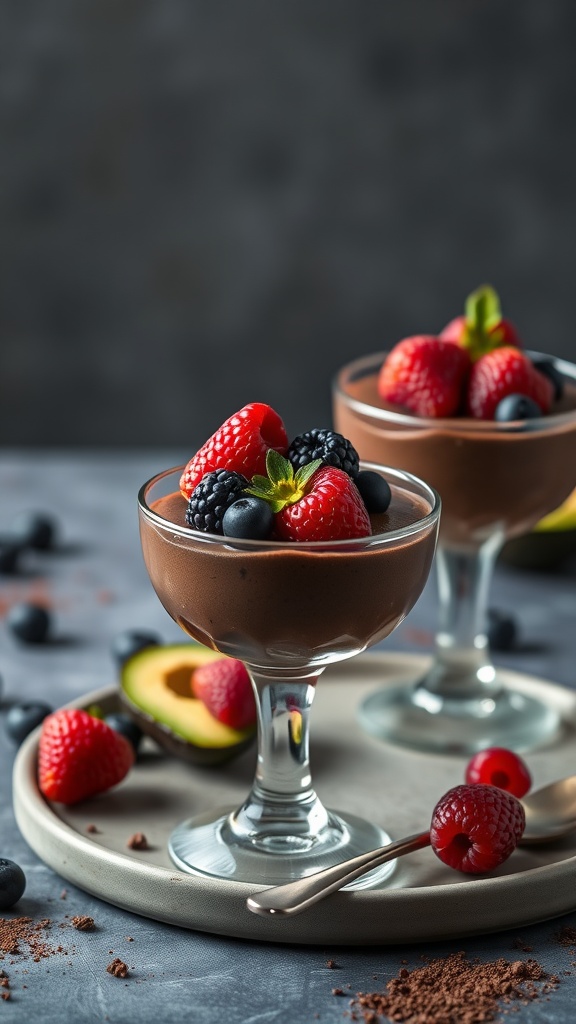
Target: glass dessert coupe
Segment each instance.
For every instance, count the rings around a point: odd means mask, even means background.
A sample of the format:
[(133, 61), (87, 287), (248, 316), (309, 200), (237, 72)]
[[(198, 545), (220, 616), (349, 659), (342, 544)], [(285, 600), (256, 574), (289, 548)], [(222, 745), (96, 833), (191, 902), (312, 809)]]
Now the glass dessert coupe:
[[(143, 486), (139, 494), (140, 532), (145, 563), (153, 586), (166, 610), (188, 635), (215, 650), (244, 661), (251, 677), (258, 710), (258, 762), (253, 787), (240, 808), (216, 811), (178, 824), (169, 841), (170, 856), (180, 868), (200, 875), (274, 885), (298, 878), (390, 841), (380, 827), (352, 815), (326, 810), (312, 788), (308, 753), (310, 712), (317, 680), (327, 665), (354, 656), (387, 636), (411, 609), (424, 587), (434, 555), (440, 509), (439, 497), (424, 483), (406, 473), (377, 466), (362, 465), (384, 475), (393, 489), (389, 511), (372, 518), (373, 535), (352, 540), (289, 543), (233, 539), (191, 530), (185, 523), (186, 500), (178, 493), (182, 467), (162, 472)], [(389, 873), (389, 864), (359, 881), (362, 886), (374, 886)]]
[(489, 586), (496, 557), (504, 540), (529, 531), (540, 518), (561, 504), (576, 485), (576, 366), (561, 360), (551, 360), (564, 379), (564, 396), (556, 401), (549, 415), (523, 421), (501, 422), (459, 417), (441, 419), (419, 418), (381, 400), (377, 388), (378, 373), (387, 353), (378, 353), (351, 362), (337, 374), (333, 390), (335, 428), (351, 440), (362, 458), (398, 465), (430, 482), (442, 498), (442, 516), (436, 560), (439, 596), (439, 621), (433, 663), (423, 677), (409, 686), (391, 685), (369, 696), (360, 709), (361, 724), (371, 734), (415, 750), (468, 754), (495, 744), (525, 750), (554, 736), (559, 726), (558, 714), (541, 700), (507, 686), (492, 664), (485, 629)]

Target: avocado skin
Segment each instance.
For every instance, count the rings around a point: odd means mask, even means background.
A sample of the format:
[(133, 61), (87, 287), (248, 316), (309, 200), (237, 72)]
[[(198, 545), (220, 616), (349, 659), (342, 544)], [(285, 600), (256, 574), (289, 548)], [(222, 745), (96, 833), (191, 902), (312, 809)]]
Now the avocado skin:
[(128, 692), (126, 688), (133, 685), (134, 676), (153, 658), (159, 662), (165, 654), (167, 659), (175, 657), (182, 662), (189, 663), (191, 673), (195, 666), (220, 656), (198, 644), (192, 643), (180, 645), (160, 646), (138, 652), (125, 662), (121, 674), (119, 690), (119, 698), (123, 711), (151, 738), (168, 754), (195, 765), (208, 767), (223, 764), (238, 756), (254, 743), (257, 730), (253, 729), (236, 742), (227, 745), (209, 746), (201, 746), (175, 733), (169, 724), (160, 720), (138, 704)]

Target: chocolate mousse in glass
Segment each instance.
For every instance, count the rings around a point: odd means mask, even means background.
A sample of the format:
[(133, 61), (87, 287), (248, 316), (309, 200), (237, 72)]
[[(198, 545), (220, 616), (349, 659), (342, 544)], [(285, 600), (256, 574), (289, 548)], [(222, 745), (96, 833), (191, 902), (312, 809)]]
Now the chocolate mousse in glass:
[[(308, 752), (308, 722), (317, 680), (327, 665), (356, 655), (386, 637), (412, 608), (427, 580), (435, 549), (440, 508), (438, 495), (423, 482), (404, 472), (367, 464), (360, 467), (385, 475), (393, 495), (387, 512), (371, 517), (373, 535), (352, 540), (309, 542), (283, 542), (233, 539), (192, 530), (185, 522), (186, 499), (178, 492), (183, 467), (162, 472), (143, 486), (139, 495), (140, 532), (145, 563), (153, 585), (165, 609), (189, 636), (215, 650), (246, 662), (257, 700), (259, 744), (254, 785), (240, 808), (189, 819), (176, 827), (168, 846), (173, 862), (186, 871), (215, 877), (274, 885), (303, 876), (390, 841), (383, 829), (353, 815), (326, 810), (312, 788)], [(390, 872), (388, 865), (358, 881), (365, 886), (376, 885)]]
[(529, 357), (549, 360), (564, 379), (563, 395), (547, 415), (521, 421), (499, 422), (457, 416), (443, 419), (421, 418), (382, 400), (377, 391), (378, 374), (387, 354), (383, 352), (359, 359), (342, 368), (334, 381), (333, 395), (335, 428), (351, 440), (362, 458), (398, 465), (430, 482), (442, 498), (442, 516), (436, 560), (439, 592), (439, 621), (433, 663), (424, 676), (409, 687), (392, 684), (368, 697), (360, 709), (361, 724), (371, 734), (413, 749), (468, 754), (494, 744), (525, 750), (554, 735), (559, 726), (558, 714), (539, 699), (505, 685), (491, 661), (485, 629), (489, 585), (495, 560), (503, 541), (529, 531), (540, 518), (561, 504), (576, 485), (576, 365), (528, 352)]

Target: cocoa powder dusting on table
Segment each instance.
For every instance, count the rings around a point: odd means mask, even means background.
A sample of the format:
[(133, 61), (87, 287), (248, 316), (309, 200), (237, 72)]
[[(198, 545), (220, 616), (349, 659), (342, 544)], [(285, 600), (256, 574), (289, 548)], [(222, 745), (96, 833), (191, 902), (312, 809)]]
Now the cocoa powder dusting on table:
[(60, 946), (55, 948), (46, 942), (45, 933), (51, 926), (51, 920), (46, 918), (36, 922), (28, 917), (9, 918), (0, 918), (0, 960), (7, 954), (16, 955), (30, 955), (35, 962), (62, 952), (67, 952)]
[(560, 945), (568, 947), (576, 946), (576, 928), (569, 926), (563, 926), (556, 934), (555, 938)]
[(558, 976), (547, 974), (539, 963), (532, 959), (512, 962), (502, 959), (489, 963), (468, 960), (466, 952), (460, 952), (444, 958), (430, 960), (426, 964), (411, 971), (403, 967), (396, 978), (390, 980), (382, 992), (360, 993), (352, 1000), (351, 1018), (369, 1024), (377, 1024), (381, 1017), (404, 1024), (481, 1024), (496, 1020), (503, 1004), (518, 1002), (526, 1004), (558, 988), (559, 980)]

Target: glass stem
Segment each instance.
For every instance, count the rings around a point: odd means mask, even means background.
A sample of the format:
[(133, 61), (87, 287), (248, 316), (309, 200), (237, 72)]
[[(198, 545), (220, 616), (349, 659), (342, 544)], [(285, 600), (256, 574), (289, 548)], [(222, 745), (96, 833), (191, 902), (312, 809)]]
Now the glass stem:
[(317, 669), (303, 676), (275, 677), (249, 667), (258, 710), (258, 757), (254, 783), (246, 801), (230, 818), (229, 825), (236, 837), (251, 841), (255, 846), (271, 849), (276, 838), (280, 844), (288, 839), (294, 848), (303, 843), (310, 845), (329, 824), (331, 818), (312, 788), (309, 758), (309, 719), (317, 681), (323, 669)]
[(489, 589), (496, 557), (503, 541), (501, 533), (497, 533), (477, 549), (451, 549), (440, 545), (436, 554), (439, 598), (439, 627), (436, 637), (435, 659), (421, 685), (423, 689), (444, 699), (465, 700), (473, 701), (493, 696), (498, 688), (488, 646), (486, 627)]

